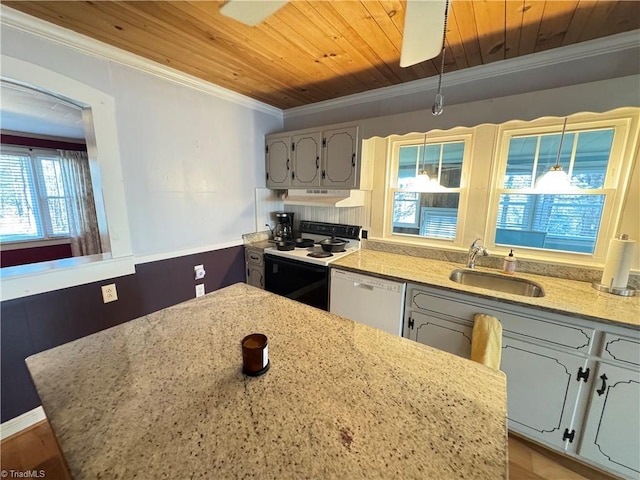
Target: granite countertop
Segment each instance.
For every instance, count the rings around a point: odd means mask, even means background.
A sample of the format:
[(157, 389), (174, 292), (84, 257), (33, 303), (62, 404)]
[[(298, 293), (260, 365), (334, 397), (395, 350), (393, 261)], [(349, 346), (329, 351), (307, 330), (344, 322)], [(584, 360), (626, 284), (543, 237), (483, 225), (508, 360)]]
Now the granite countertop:
[[(241, 478), (280, 479), (290, 478), (411, 479), (508, 478), (505, 374), (484, 366), (243, 284), (237, 284), (27, 358), (27, 363), (47, 415), (75, 479), (120, 478), (156, 479), (169, 478)], [(240, 339), (252, 332), (262, 332), (269, 337), (270, 370), (260, 378), (242, 375)]]
[[(553, 312), (574, 316), (636, 329), (640, 329), (640, 297), (621, 297), (598, 291), (591, 287), (591, 283), (516, 272), (515, 276), (531, 279), (544, 287), (545, 297), (528, 297), (458, 284), (448, 278), (452, 270), (465, 267), (461, 264), (364, 249), (341, 258), (330, 264), (333, 267), (427, 285), (486, 298), (498, 300), (520, 305), (535, 307)], [(490, 269), (477, 266), (475, 270), (499, 273), (494, 269)]]

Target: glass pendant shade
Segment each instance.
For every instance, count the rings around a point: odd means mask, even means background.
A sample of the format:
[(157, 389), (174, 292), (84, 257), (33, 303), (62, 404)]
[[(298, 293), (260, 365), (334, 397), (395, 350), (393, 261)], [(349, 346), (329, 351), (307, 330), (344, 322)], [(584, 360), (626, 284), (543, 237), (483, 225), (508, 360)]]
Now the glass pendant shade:
[(442, 187), (437, 180), (430, 178), (426, 171), (421, 170), (416, 177), (416, 179), (411, 189), (412, 191), (421, 192), (430, 192), (445, 191), (447, 188)]
[(569, 193), (578, 190), (578, 188), (571, 185), (569, 176), (564, 171), (560, 165), (553, 165), (550, 170), (540, 177), (538, 179), (535, 184), (535, 188), (536, 192), (545, 193)]
[(572, 193), (576, 192), (580, 189), (571, 185), (570, 178), (568, 174), (563, 170), (559, 163), (561, 154), (562, 147), (566, 129), (567, 119), (565, 118), (562, 131), (555, 165), (550, 168), (550, 170), (536, 180), (534, 188), (536, 193), (558, 194), (565, 193)]

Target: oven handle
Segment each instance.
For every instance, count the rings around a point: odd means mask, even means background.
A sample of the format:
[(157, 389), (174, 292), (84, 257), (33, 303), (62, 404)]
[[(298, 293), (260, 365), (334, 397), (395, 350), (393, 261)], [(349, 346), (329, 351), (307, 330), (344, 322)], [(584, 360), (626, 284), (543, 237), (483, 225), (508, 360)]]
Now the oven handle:
[(275, 255), (271, 255), (265, 252), (269, 264), (271, 264), (273, 269), (272, 272), (278, 274), (277, 267), (280, 264), (290, 265), (298, 268), (302, 268), (308, 271), (319, 273), (323, 273), (327, 272), (328, 268), (327, 266), (319, 265), (302, 261), (297, 260), (293, 260)]

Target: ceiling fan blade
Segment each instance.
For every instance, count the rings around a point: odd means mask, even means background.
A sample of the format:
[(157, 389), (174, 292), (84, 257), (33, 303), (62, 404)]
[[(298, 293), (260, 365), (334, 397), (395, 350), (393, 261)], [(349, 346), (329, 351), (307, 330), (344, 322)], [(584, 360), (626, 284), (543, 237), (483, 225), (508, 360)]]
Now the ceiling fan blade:
[(407, 67), (436, 57), (442, 50), (445, 16), (446, 0), (407, 0), (406, 7), (400, 66)]
[(270, 0), (230, 0), (220, 8), (220, 12), (224, 15), (247, 25), (254, 26), (258, 24), (274, 13), (288, 2), (286, 0), (282, 1)]

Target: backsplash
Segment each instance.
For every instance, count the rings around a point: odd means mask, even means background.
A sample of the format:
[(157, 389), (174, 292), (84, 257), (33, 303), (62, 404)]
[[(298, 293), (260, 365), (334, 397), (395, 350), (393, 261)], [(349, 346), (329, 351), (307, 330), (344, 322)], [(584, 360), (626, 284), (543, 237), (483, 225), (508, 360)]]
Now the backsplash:
[[(518, 259), (517, 271), (527, 273), (586, 282), (600, 282), (602, 275), (602, 269), (545, 263)], [(467, 253), (440, 250), (431, 248), (370, 240), (363, 240), (362, 248), (385, 252), (451, 262), (458, 263), (463, 267), (467, 264)], [(502, 270), (503, 257), (491, 255), (487, 257), (479, 257), (476, 262), (478, 266)], [(630, 273), (628, 287), (638, 290), (640, 286), (640, 274)]]
[(256, 188), (256, 232), (264, 230), (266, 223), (275, 227), (275, 218), (272, 212), (279, 211), (285, 211), (294, 212), (294, 228), (297, 229), (298, 225), (301, 220), (343, 224), (361, 226), (366, 228), (369, 226), (370, 212), (370, 191), (365, 191), (365, 206), (355, 207), (324, 207), (297, 205), (284, 205), (282, 200), (277, 194), (281, 191), (264, 188)]

